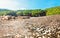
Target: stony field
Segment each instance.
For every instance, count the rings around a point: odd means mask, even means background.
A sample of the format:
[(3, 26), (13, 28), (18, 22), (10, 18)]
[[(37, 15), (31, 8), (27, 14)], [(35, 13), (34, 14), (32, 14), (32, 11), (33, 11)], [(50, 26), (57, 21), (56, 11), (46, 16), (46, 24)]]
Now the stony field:
[(21, 16), (17, 17), (11, 16), (0, 16), (0, 38), (60, 38), (60, 15), (55, 15), (53, 16), (47, 16), (39, 17), (35, 17)]

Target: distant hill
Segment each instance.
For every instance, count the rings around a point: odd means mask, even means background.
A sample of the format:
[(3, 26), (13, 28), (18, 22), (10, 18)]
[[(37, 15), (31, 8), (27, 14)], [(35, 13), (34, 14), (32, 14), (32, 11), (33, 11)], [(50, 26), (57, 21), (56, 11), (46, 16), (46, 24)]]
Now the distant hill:
[(60, 14), (60, 6), (56, 6), (56, 7), (47, 8), (43, 10), (41, 9), (37, 9), (25, 10), (17, 10), (17, 11), (6, 9), (0, 9), (0, 16), (4, 15), (8, 15), (17, 16), (34, 16), (32, 17), (44, 16), (53, 15)]
[(7, 9), (0, 9), (0, 11), (10, 11)]
[(47, 15), (53, 15), (60, 14), (60, 6), (56, 6), (58, 7), (53, 7), (45, 9), (47, 11), (46, 14)]

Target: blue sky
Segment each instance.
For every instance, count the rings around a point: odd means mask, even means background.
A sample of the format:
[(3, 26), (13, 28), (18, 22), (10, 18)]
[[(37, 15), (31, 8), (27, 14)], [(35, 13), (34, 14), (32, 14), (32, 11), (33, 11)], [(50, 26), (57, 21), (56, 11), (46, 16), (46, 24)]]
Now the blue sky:
[(56, 6), (60, 6), (60, 0), (0, 0), (0, 8), (3, 9), (9, 9), (13, 10), (24, 9), (43, 9)]

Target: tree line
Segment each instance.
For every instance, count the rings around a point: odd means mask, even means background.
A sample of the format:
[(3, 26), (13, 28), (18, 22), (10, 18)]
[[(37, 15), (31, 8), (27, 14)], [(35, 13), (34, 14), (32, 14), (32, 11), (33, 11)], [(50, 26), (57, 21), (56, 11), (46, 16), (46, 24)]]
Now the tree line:
[(34, 17), (43, 16), (53, 15), (60, 14), (60, 6), (56, 6), (58, 7), (54, 7), (43, 9), (45, 10), (40, 9), (36, 9), (26, 10), (19, 10), (15, 11), (6, 9), (0, 9), (0, 16), (6, 15), (17, 16), (30, 16)]

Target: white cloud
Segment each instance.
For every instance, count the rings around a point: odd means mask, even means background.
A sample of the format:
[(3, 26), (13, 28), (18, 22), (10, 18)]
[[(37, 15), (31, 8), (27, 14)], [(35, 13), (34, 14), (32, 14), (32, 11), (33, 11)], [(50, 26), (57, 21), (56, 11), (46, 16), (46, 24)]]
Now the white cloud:
[(10, 9), (14, 10), (12, 9), (19, 9), (17, 8), (18, 6), (18, 2), (14, 0), (0, 0), (0, 8)]
[(22, 10), (27, 8), (27, 4), (26, 1), (22, 0), (0, 0), (0, 8), (7, 9), (17, 10), (18, 9), (22, 9)]

